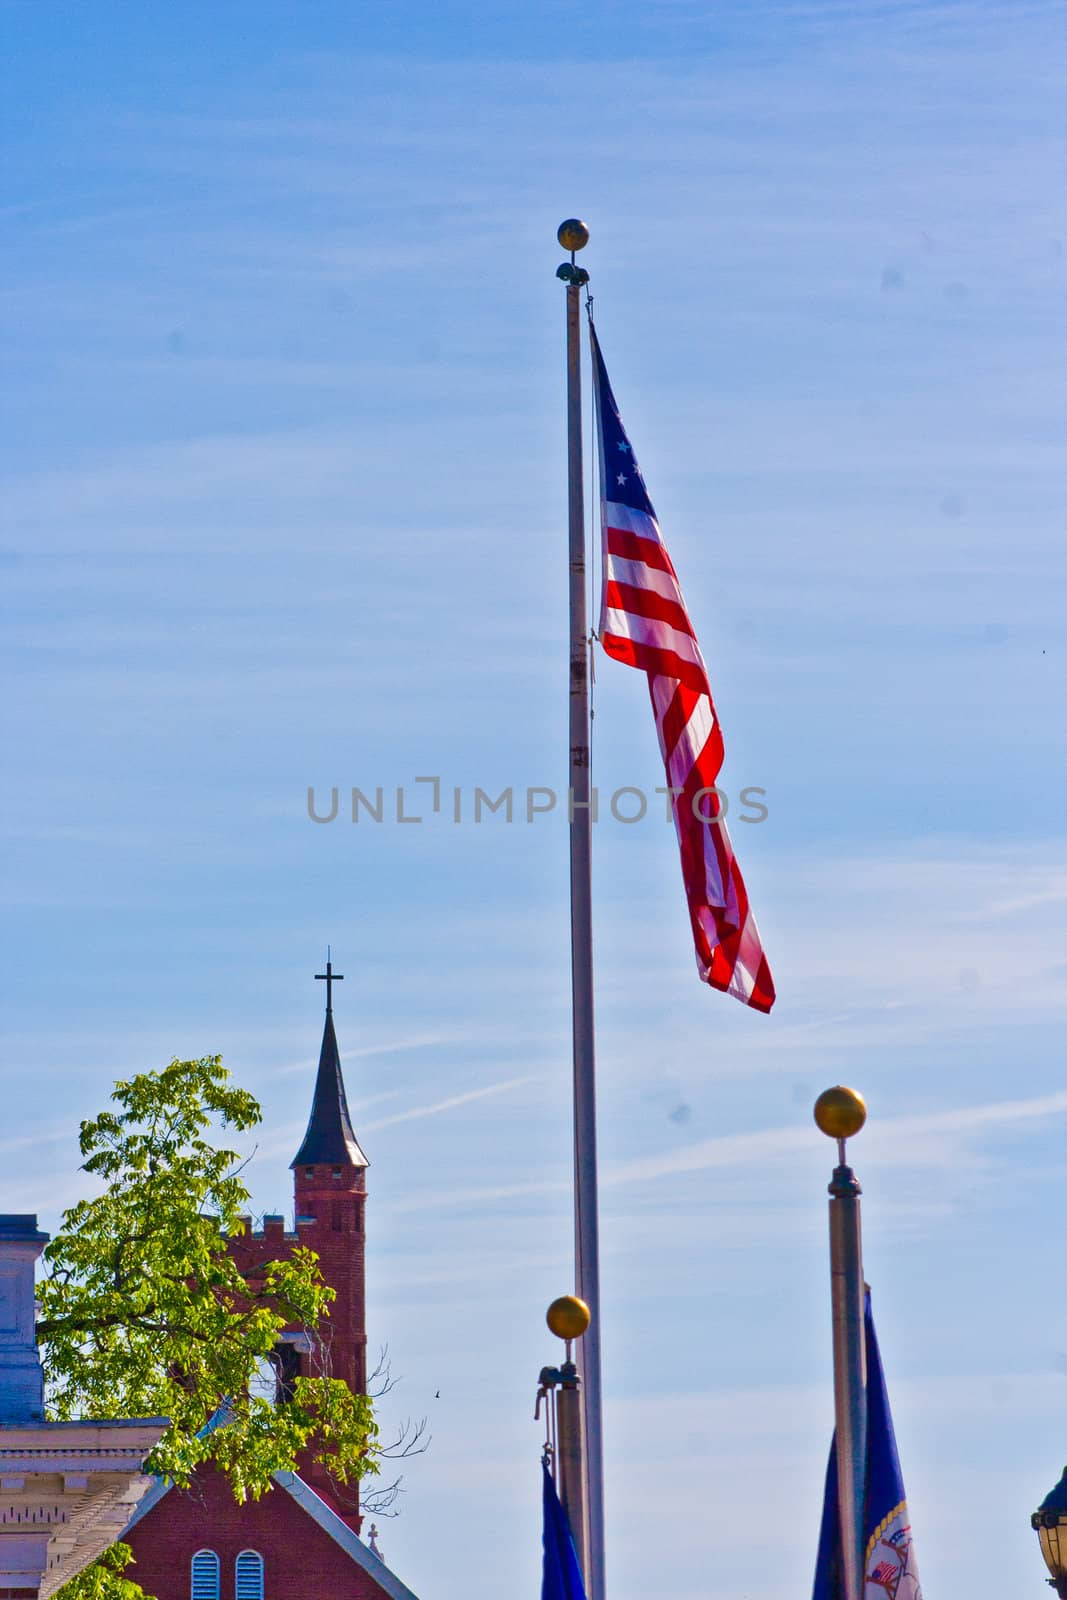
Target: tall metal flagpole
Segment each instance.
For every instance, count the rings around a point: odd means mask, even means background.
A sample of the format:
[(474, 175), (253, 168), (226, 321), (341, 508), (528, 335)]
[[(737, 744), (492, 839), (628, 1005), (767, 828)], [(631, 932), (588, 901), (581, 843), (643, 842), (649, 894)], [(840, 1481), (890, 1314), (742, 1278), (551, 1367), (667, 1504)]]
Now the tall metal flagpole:
[(846, 1159), (845, 1140), (860, 1131), (866, 1121), (866, 1106), (861, 1095), (839, 1085), (824, 1092), (815, 1103), (815, 1120), (821, 1131), (838, 1142), (838, 1162), (829, 1189), (829, 1208), (836, 1452), (842, 1559), (846, 1600), (864, 1600), (864, 1523), (867, 1470), (867, 1381), (864, 1319), (865, 1297), (861, 1242), (860, 1185)]
[(566, 285), (570, 658), (569, 783), (573, 1062), (576, 1294), (590, 1309), (590, 1325), (582, 1340), (583, 1399), (588, 1566), (583, 1575), (589, 1600), (605, 1600), (605, 1561), (595, 1074), (594, 1009), (592, 956), (590, 719), (581, 396), (580, 292), (589, 275), (575, 265), (574, 254), (588, 242), (589, 229), (578, 219), (569, 219), (560, 226), (556, 237), (572, 258), (557, 270)]

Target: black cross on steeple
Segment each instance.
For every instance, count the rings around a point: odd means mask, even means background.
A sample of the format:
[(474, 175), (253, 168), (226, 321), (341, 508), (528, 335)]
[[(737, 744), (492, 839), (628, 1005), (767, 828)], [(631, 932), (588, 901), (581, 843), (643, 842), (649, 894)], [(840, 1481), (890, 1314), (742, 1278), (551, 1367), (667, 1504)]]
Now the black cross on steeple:
[(315, 975), (317, 981), (325, 981), (327, 986), (326, 994), (327, 996), (326, 1007), (327, 1013), (332, 1013), (332, 985), (334, 981), (343, 981), (344, 975), (333, 972), (332, 963), (330, 957), (330, 949), (328, 945), (328, 957), (325, 973)]
[(332, 988), (334, 981), (342, 981), (343, 975), (334, 971), (329, 947), (325, 972), (315, 974), (316, 980), (326, 982), (326, 1011), (310, 1118), (304, 1138), (291, 1165), (298, 1171), (298, 1188), (322, 1166), (331, 1166), (339, 1170), (345, 1167), (362, 1168), (367, 1164), (355, 1137), (347, 1104), (332, 1010)]

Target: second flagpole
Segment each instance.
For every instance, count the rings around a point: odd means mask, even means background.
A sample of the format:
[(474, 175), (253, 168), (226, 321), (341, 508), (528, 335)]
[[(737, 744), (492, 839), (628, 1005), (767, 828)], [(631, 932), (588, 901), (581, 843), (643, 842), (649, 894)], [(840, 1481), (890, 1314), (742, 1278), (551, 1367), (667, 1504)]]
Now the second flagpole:
[(860, 1185), (846, 1159), (846, 1140), (860, 1131), (866, 1119), (866, 1104), (856, 1092), (838, 1085), (822, 1093), (815, 1105), (815, 1120), (821, 1131), (838, 1142), (838, 1162), (829, 1189), (829, 1211), (836, 1447), (839, 1514), (845, 1600), (862, 1600), (864, 1589), (864, 1555), (865, 1497), (867, 1474), (867, 1382), (864, 1316), (865, 1292), (861, 1242)]
[(601, 1373), (594, 1008), (592, 951), (590, 714), (581, 387), (580, 291), (589, 275), (575, 265), (575, 252), (588, 243), (589, 229), (575, 218), (562, 223), (556, 237), (572, 258), (557, 270), (566, 287), (568, 513), (569, 535), (569, 816), (572, 989), (576, 1294), (590, 1309), (590, 1325), (582, 1341), (587, 1533), (584, 1577), (589, 1600), (606, 1600)]

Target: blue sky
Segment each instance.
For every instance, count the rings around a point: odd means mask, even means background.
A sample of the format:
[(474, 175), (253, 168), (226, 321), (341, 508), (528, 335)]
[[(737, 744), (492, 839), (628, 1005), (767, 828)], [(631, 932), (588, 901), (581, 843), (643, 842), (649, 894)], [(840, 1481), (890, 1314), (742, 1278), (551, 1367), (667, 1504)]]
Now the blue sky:
[[(833, 1153), (809, 1121), (814, 1095), (839, 1079), (866, 1091), (872, 1119), (857, 1145), (871, 1283), (927, 1591), (995, 1600), (1042, 1581), (1028, 1517), (1066, 1458), (1067, 1339), (1055, 1241), (1066, 1179), (1064, 733), (1062, 7), (1050, 4), (797, 4), (290, 5), (3, 7), (7, 374), (3, 442), (5, 1044), (2, 1208), (56, 1216), (78, 1193), (76, 1127), (124, 1072), (215, 1049), (262, 1098), (267, 1119), (251, 1170), (259, 1208), (284, 1209), (317, 1054), (326, 941), (345, 972), (337, 1022), (358, 1129), (371, 1159), (370, 1340), (391, 1347), (395, 1416), (429, 1414), (433, 1449), (409, 1469), (403, 1516), (382, 1530), (385, 1555), (424, 1600), (537, 1592), (537, 1372), (554, 1354), (542, 1310), (568, 1284), (569, 1044), (565, 825), (451, 821), (451, 791), (561, 783), (565, 758), (566, 570), (558, 220), (583, 214), (604, 354), (704, 646), (727, 740), (726, 791), (765, 787), (768, 821), (733, 829), (781, 997), (767, 1020), (701, 988), (694, 976), (672, 833), (660, 820), (597, 826), (596, 880), (610, 1562), (612, 1600), (771, 1600), (808, 1594), (831, 1409), (824, 1192)], [(640, 677), (601, 659), (596, 683), (596, 774), (603, 790), (662, 781)], [(305, 791), (403, 785), (439, 774), (447, 809), (415, 826), (309, 822)]]

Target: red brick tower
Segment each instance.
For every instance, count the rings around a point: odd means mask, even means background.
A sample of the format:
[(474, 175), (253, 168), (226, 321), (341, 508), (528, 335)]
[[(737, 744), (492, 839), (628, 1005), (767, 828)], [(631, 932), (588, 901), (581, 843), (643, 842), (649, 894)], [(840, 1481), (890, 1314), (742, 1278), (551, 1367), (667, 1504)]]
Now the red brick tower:
[[(248, 1218), (243, 1232), (231, 1238), (230, 1248), (244, 1274), (254, 1282), (266, 1262), (283, 1260), (297, 1244), (315, 1251), (323, 1279), (336, 1293), (327, 1318), (311, 1336), (304, 1328), (286, 1329), (275, 1353), (280, 1385), (297, 1376), (328, 1376), (344, 1380), (355, 1394), (366, 1393), (365, 1238), (366, 1171), (369, 1164), (354, 1135), (346, 1097), (332, 1012), (332, 983), (342, 979), (328, 960), (326, 1016), (309, 1124), (294, 1161), (295, 1228), (288, 1233), (281, 1215), (264, 1215), (262, 1232), (253, 1232)], [(310, 1456), (300, 1467), (300, 1477), (358, 1533), (361, 1525), (357, 1485), (340, 1486)]]
[(328, 960), (326, 1016), (311, 1113), (305, 1136), (291, 1166), (294, 1173), (296, 1235), (300, 1243), (318, 1253), (322, 1277), (336, 1291), (327, 1326), (321, 1330), (333, 1377), (343, 1378), (357, 1395), (366, 1390), (365, 1251), (366, 1170), (369, 1164), (354, 1135), (346, 1098), (332, 1013), (332, 984), (336, 977)]

